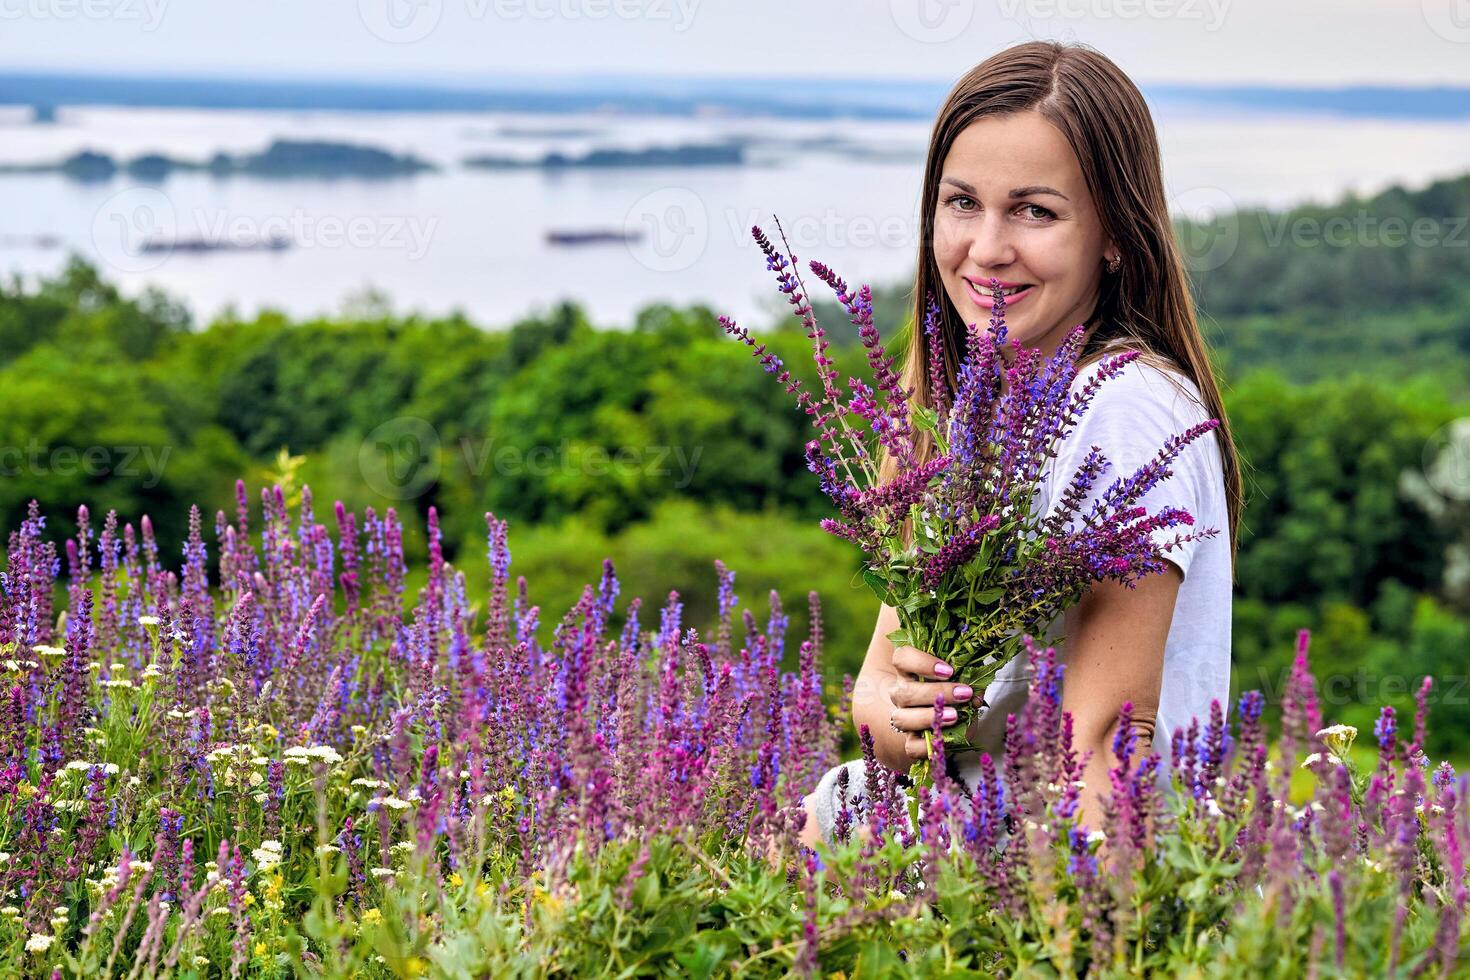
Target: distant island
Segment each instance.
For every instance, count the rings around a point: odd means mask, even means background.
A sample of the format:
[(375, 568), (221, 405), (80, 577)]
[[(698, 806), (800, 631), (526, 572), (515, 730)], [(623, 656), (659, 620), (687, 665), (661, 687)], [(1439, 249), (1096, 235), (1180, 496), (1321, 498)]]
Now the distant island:
[(184, 160), (161, 154), (145, 154), (123, 162), (108, 154), (84, 149), (62, 160), (49, 163), (0, 165), (0, 174), (58, 173), (82, 182), (107, 181), (121, 173), (141, 180), (160, 181), (175, 173), (206, 173), (219, 177), (245, 176), (263, 178), (321, 177), (385, 178), (409, 175), (437, 169), (434, 165), (410, 155), (399, 156), (378, 148), (351, 144), (317, 141), (276, 140), (262, 153), (235, 155), (219, 152), (206, 161)]
[(745, 161), (744, 148), (740, 143), (726, 142), (711, 144), (689, 144), (670, 147), (651, 147), (634, 150), (609, 148), (593, 150), (581, 156), (571, 156), (558, 152), (551, 152), (532, 160), (486, 155), (464, 158), (463, 163), (467, 168), (496, 170), (515, 169), (631, 168), (725, 165), (742, 165)]
[(589, 229), (585, 230), (546, 230), (544, 237), (548, 244), (558, 246), (574, 246), (594, 244), (624, 244), (642, 241), (642, 232), (635, 230), (613, 229)]

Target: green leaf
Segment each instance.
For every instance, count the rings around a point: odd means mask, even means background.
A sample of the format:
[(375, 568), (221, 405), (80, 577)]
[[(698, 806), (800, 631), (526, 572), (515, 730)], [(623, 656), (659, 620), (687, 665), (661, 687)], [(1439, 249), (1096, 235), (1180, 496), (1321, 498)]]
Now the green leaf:
[(896, 647), (901, 646), (908, 646), (913, 644), (913, 640), (909, 631), (905, 629), (900, 629), (889, 632), (886, 636)]
[(863, 580), (885, 604), (893, 604), (885, 579), (875, 571), (871, 569), (864, 569), (863, 574)]
[(999, 586), (990, 589), (984, 590), (976, 595), (976, 601), (985, 604), (993, 603), (999, 600), (1003, 595), (1005, 590), (1003, 586)]

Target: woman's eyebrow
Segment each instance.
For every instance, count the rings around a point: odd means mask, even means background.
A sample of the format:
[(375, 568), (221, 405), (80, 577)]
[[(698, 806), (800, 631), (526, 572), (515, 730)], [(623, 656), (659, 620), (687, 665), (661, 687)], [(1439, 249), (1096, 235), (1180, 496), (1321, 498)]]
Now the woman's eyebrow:
[[(1009, 198), (1014, 199), (1030, 196), (1048, 194), (1058, 197), (1066, 201), (1071, 201), (1065, 194), (1053, 188), (1043, 185), (1034, 185), (1014, 189), (1009, 192)], [(947, 176), (941, 179), (941, 183), (945, 183), (953, 185), (964, 192), (972, 195), (976, 193), (975, 188), (960, 178)]]
[(1066, 195), (1053, 188), (1042, 185), (1033, 185), (1025, 187), (1014, 189), (1009, 192), (1009, 197), (1013, 199), (1030, 196), (1049, 194), (1069, 201)]

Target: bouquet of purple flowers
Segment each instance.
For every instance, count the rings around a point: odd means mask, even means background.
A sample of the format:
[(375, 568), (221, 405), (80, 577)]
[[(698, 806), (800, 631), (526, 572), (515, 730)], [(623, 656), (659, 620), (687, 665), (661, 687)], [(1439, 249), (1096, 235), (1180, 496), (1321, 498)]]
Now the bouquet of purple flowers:
[[(1096, 582), (1111, 578), (1128, 586), (1165, 566), (1162, 554), (1187, 541), (1214, 536), (1219, 529), (1198, 529), (1157, 545), (1152, 536), (1156, 530), (1195, 524), (1187, 510), (1168, 506), (1151, 515), (1136, 502), (1171, 473), (1169, 465), (1189, 443), (1220, 425), (1213, 418), (1167, 440), (1156, 456), (1130, 476), (1113, 482), (1085, 514), (1080, 509), (1110, 462), (1094, 445), (1047, 516), (1034, 513), (1050, 459), (1104, 384), (1140, 354), (1129, 350), (1105, 358), (1085, 385), (1072, 392), (1086, 329), (1076, 326), (1051, 358), (1006, 338), (1004, 295), (992, 279), (993, 315), (985, 331), (970, 324), (953, 392), (942, 373), (945, 354), (940, 312), (932, 294), (927, 297), (923, 341), (928, 347), (930, 406), (912, 402), (874, 325), (870, 288), (865, 284), (855, 293), (827, 266), (811, 260), (809, 269), (835, 292), (859, 333), (875, 383), (849, 377), (843, 395), (824, 330), (818, 325), (783, 231), (783, 254), (757, 226), (751, 231), (813, 344), (821, 391), (808, 391), (774, 355), (726, 316), (719, 319), (724, 329), (752, 348), (767, 372), (777, 374), (820, 433), (805, 446), (808, 464), (840, 515), (822, 520), (823, 529), (857, 544), (865, 554), (864, 580), (883, 602), (895, 608), (902, 628), (887, 635), (895, 645), (917, 646), (955, 668), (951, 678), (981, 692), (1002, 667), (1021, 652), (1025, 636), (1040, 634)], [(946, 753), (968, 748), (968, 729), (985, 702), (956, 705), (958, 719), (942, 731)], [(897, 463), (897, 477), (880, 483), (877, 448)], [(913, 778), (928, 781), (928, 760), (915, 764)], [(932, 451), (920, 451), (926, 433)]]

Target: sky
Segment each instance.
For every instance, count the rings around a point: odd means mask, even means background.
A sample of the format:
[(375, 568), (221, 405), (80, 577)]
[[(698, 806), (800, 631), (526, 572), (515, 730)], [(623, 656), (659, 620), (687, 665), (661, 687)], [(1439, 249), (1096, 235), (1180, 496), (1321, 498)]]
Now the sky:
[(433, 82), (596, 73), (950, 80), (998, 49), (1031, 37), (1081, 41), (1099, 48), (1139, 82), (1299, 84), (1470, 84), (1470, 0), (246, 0), (0, 0), (0, 64), (10, 69)]

